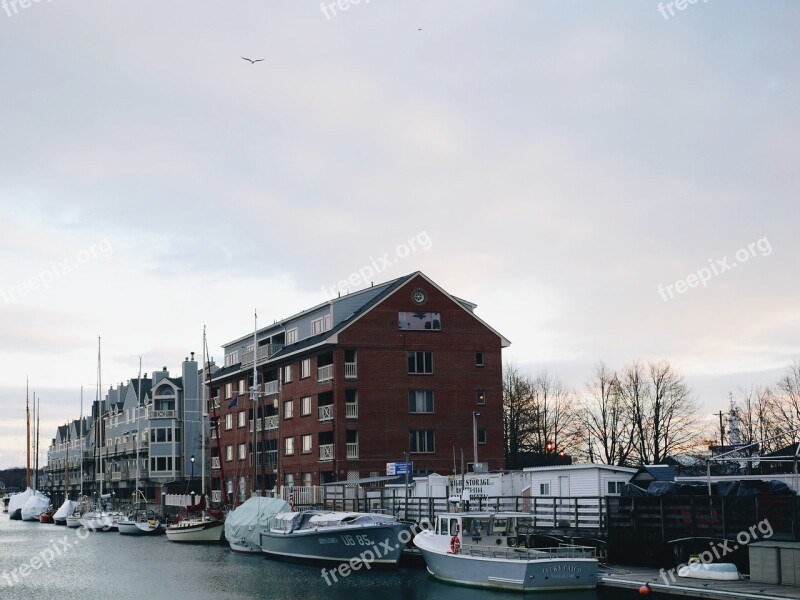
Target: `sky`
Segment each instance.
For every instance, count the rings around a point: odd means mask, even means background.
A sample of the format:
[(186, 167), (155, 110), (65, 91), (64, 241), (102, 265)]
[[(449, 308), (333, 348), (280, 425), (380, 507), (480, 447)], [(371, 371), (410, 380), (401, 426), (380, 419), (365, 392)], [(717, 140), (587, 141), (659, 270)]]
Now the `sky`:
[(87, 404), (96, 395), (97, 339), (102, 338), (102, 386), (116, 385), (138, 375), (167, 366), (174, 374), (191, 351), (201, 354), (204, 325), (213, 357), (222, 362), (221, 345), (252, 330), (254, 308), (265, 325), (326, 300), (341, 280), (350, 291), (420, 270), (451, 293), (476, 303), (479, 315), (512, 342), (503, 357), (531, 374), (546, 369), (580, 391), (598, 360), (618, 369), (635, 360), (669, 360), (691, 385), (703, 417), (727, 407), (729, 391), (773, 383), (800, 355), (798, 196), (800, 148), (800, 4), (786, 1), (703, 0), (685, 5), (647, 0), (366, 1), (240, 0), (234, 3), (191, 1), (7, 0), (0, 5), (0, 226), (0, 407), (0, 468), (24, 464), (25, 377), (41, 399), (41, 456), (59, 425), (79, 415), (81, 387)]

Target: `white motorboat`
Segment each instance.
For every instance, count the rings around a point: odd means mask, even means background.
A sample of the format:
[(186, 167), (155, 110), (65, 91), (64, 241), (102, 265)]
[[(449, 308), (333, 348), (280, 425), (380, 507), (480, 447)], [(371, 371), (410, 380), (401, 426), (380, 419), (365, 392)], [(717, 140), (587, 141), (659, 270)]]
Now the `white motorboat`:
[(115, 511), (108, 512), (104, 511), (91, 511), (86, 513), (79, 518), (80, 525), (91, 531), (116, 531), (118, 528), (118, 521), (125, 516), (122, 513)]
[(594, 548), (566, 545), (549, 548), (528, 548), (530, 526), (533, 516), (527, 513), (505, 512), (458, 512), (438, 514), (435, 529), (421, 532), (414, 537), (414, 543), (423, 555), (430, 575), (446, 582), (477, 587), (505, 589), (523, 592), (589, 589), (596, 587), (598, 563)]
[(402, 523), (393, 517), (381, 514), (311, 510), (312, 511), (282, 513), (275, 516), (275, 526), (261, 532), (260, 543), (263, 552), (271, 558), (293, 562), (315, 562), (340, 563), (357, 559), (376, 564), (395, 565), (399, 562), (403, 551), (412, 537), (409, 525)]

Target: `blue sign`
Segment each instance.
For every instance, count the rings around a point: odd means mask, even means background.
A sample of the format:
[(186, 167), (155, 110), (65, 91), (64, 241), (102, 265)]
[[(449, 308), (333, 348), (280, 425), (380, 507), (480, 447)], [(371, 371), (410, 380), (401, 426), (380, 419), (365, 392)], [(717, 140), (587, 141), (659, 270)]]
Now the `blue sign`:
[(413, 473), (413, 462), (396, 462), (394, 463), (387, 463), (387, 476), (403, 475)]

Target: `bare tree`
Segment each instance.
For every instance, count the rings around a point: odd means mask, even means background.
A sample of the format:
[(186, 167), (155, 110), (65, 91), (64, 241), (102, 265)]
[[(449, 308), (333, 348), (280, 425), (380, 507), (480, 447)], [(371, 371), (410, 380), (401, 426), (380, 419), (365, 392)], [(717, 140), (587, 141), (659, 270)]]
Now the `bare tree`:
[(776, 433), (786, 433), (785, 439), (781, 440), (781, 445), (797, 442), (800, 436), (796, 430), (800, 427), (800, 362), (795, 362), (781, 379), (776, 383), (776, 396), (774, 404), (774, 411), (776, 419)]
[(617, 374), (609, 369), (604, 363), (600, 362), (596, 367), (588, 383), (588, 397), (584, 400), (583, 415), (585, 421), (584, 440), (587, 455), (592, 462), (600, 462), (611, 465), (624, 465), (628, 463), (633, 447), (633, 429), (629, 411), (622, 393)]
[(543, 371), (530, 383), (531, 395), (531, 409), (533, 413), (531, 439), (532, 444), (531, 451), (541, 453), (562, 451), (571, 453), (576, 446), (579, 439), (580, 419), (580, 413), (576, 408), (577, 402), (574, 392), (566, 387), (561, 380)]
[(530, 383), (513, 364), (507, 363), (503, 371), (503, 411), (504, 445), (506, 464), (507, 468), (515, 468), (519, 463), (519, 453), (524, 450), (527, 443), (527, 439), (533, 427), (531, 410)]
[(650, 391), (649, 396), (649, 424), (651, 429), (648, 439), (642, 442), (642, 446), (647, 448), (647, 453), (641, 457), (648, 464), (658, 464), (670, 455), (685, 451), (692, 447), (698, 439), (700, 433), (695, 425), (697, 408), (689, 387), (681, 375), (676, 372), (667, 361), (648, 363), (648, 370)]

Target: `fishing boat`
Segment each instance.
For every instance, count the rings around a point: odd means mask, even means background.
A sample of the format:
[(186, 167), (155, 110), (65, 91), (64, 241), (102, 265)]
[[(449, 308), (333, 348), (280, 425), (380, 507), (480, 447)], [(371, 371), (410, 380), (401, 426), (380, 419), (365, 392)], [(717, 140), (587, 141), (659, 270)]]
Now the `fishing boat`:
[(309, 511), (281, 513), (275, 516), (274, 526), (260, 532), (260, 547), (268, 557), (289, 562), (307, 562), (340, 563), (356, 559), (364, 560), (372, 564), (397, 565), (406, 546), (412, 537), (409, 525), (401, 522), (392, 516), (368, 513), (309, 510)]
[(436, 578), (451, 583), (470, 586), (511, 590), (523, 592), (589, 589), (596, 587), (598, 564), (593, 547), (566, 545), (548, 548), (531, 548), (528, 544), (532, 539), (532, 515), (523, 512), (446, 512), (437, 516), (435, 527), (414, 536), (414, 543), (424, 557), (428, 572)]
[(277, 514), (291, 511), (291, 505), (280, 498), (254, 497), (249, 499), (227, 515), (224, 526), (225, 536), (232, 550), (236, 552), (245, 553), (262, 554), (260, 543), (260, 532), (273, 526)]

